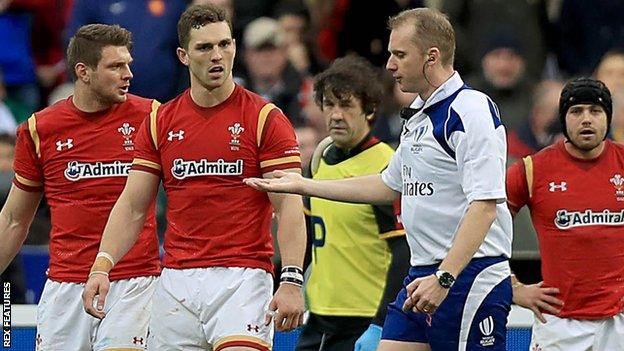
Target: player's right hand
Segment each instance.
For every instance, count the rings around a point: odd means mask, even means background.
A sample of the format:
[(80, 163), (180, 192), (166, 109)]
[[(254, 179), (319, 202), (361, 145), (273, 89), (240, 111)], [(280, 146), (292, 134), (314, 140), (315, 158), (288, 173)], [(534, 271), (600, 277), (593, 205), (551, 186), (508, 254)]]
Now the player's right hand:
[(555, 315), (559, 314), (560, 309), (563, 305), (563, 301), (553, 296), (559, 293), (559, 289), (552, 287), (547, 288), (542, 287), (543, 281), (536, 284), (528, 285), (521, 284), (514, 288), (513, 289), (513, 302), (523, 307), (530, 309), (541, 322), (546, 323), (547, 322), (542, 313), (542, 311)]
[(246, 178), (242, 181), (247, 185), (257, 190), (268, 192), (301, 194), (303, 188), (303, 184), (305, 180), (301, 174), (294, 172), (286, 172), (279, 170), (277, 170), (270, 173), (269, 177), (265, 178)]
[[(110, 287), (110, 282), (108, 276), (104, 274), (92, 274), (87, 281), (83, 293), (83, 305), (86, 312), (96, 318), (101, 319), (105, 317), (104, 309), (106, 296)], [(96, 304), (93, 303), (97, 296)]]

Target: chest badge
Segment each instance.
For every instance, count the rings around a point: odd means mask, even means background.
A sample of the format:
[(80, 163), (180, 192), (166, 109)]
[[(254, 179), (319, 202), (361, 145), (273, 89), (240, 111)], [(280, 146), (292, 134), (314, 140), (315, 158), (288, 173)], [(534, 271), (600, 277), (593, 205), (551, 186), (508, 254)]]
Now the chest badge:
[(414, 132), (414, 143), (411, 145), (410, 150), (412, 154), (417, 155), (421, 153), (423, 148), (422, 144), (420, 142), (425, 134), (426, 134), (428, 130), (428, 126), (427, 125), (417, 128)]
[(133, 138), (132, 134), (136, 129), (128, 123), (124, 122), (121, 127), (117, 129), (119, 133), (121, 133), (123, 137), (124, 141), (123, 142), (123, 146), (126, 151), (130, 151), (134, 150), (134, 143), (132, 139)]
[(235, 123), (235, 124), (229, 127), (228, 128), (228, 132), (229, 130), (231, 136), (230, 145), (230, 149), (233, 151), (238, 151), (240, 148), (240, 136), (245, 130), (244, 126), (243, 128), (240, 123)]
[(615, 174), (610, 180), (610, 181), (613, 185), (615, 189), (615, 194), (617, 201), (624, 201), (624, 178), (619, 174)]

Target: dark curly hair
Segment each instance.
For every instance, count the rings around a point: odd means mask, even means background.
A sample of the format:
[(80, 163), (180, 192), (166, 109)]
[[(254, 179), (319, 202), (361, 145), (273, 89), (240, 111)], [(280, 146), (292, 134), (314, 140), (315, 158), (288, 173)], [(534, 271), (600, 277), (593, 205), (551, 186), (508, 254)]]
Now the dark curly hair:
[[(329, 93), (334, 96), (339, 100), (346, 100), (352, 97), (356, 97), (360, 100), (363, 111), (366, 115), (374, 115), (377, 110), (383, 95), (379, 69), (363, 58), (355, 55), (351, 55), (334, 60), (328, 69), (317, 75), (314, 82), (314, 99), (316, 104), (322, 109), (324, 96)], [(374, 121), (374, 117), (369, 120), (370, 125)]]

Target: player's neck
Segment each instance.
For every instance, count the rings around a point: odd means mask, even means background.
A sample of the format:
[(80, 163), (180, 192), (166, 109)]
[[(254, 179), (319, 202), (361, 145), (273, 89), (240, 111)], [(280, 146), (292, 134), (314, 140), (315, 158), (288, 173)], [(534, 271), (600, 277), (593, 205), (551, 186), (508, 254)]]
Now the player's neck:
[(198, 105), (202, 107), (213, 107), (218, 105), (223, 102), (233, 93), (235, 86), (233, 79), (227, 79), (222, 85), (216, 88), (210, 90), (206, 88), (200, 84), (194, 84), (191, 82), (190, 94), (193, 101)]
[(572, 156), (579, 159), (586, 160), (591, 160), (597, 158), (601, 155), (605, 148), (605, 141), (602, 141), (599, 145), (594, 148), (590, 150), (584, 150), (580, 149), (570, 142), (565, 140), (564, 145), (567, 152)]
[(112, 104), (103, 101), (90, 89), (88, 87), (78, 83), (75, 86), (74, 93), (72, 99), (72, 101), (75, 107), (82, 112), (91, 113), (102, 111), (111, 108)]
[(455, 71), (451, 65), (447, 67), (441, 67), (431, 70), (427, 75), (428, 82), (426, 89), (422, 92), (418, 92), (422, 100), (425, 101), (442, 85), (452, 77)]

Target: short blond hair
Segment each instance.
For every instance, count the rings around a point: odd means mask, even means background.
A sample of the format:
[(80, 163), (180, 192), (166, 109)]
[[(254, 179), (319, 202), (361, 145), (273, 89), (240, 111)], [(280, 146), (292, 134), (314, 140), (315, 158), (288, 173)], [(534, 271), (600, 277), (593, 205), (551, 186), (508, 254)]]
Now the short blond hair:
[(395, 16), (390, 18), (388, 22), (389, 29), (393, 30), (399, 26), (406, 24), (413, 24), (415, 31), (413, 41), (423, 52), (432, 47), (436, 47), (440, 50), (441, 56), (441, 62), (444, 66), (453, 65), (455, 52), (455, 35), (454, 30), (446, 15), (436, 10), (425, 8), (418, 8), (403, 11)]

